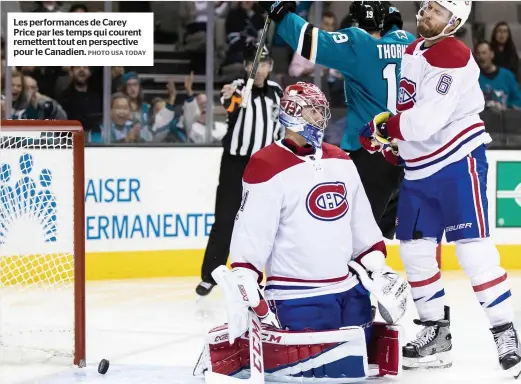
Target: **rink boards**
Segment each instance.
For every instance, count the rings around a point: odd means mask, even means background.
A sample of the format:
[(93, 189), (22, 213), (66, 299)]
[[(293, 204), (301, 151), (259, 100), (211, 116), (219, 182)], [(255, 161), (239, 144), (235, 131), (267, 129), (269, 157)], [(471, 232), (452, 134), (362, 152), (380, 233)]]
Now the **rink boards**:
[[(89, 280), (199, 275), (201, 262), (214, 216), (215, 191), (217, 186), (222, 148), (178, 148), (86, 148), (85, 161), (86, 172), (85, 203), (86, 218), (85, 222), (87, 254), (86, 259), (86, 275)], [(500, 250), (503, 266), (508, 269), (521, 269), (521, 178), (521, 151), (487, 151), (490, 165), (488, 190), (490, 230), (492, 238)], [(459, 269), (452, 245), (442, 245), (442, 270)], [(394, 268), (403, 269), (399, 259), (397, 242), (389, 242), (388, 252), (390, 263)], [(32, 153), (37, 161), (39, 153)]]
[[(155, 148), (151, 149), (115, 148), (88, 148), (87, 155), (86, 221), (87, 243), (87, 275), (89, 279), (164, 276), (182, 276), (199, 275), (201, 262), (213, 219), (215, 196), (222, 150), (218, 148)], [(521, 151), (488, 151), (490, 161), (488, 194), (490, 209), (490, 228), (492, 236), (500, 250), (504, 267), (511, 269), (521, 269), (521, 172)], [(442, 245), (442, 269), (459, 269), (453, 245)], [(401, 269), (397, 243), (391, 241), (388, 248), (390, 264)], [(112, 179), (120, 181), (120, 194), (113, 199), (109, 191), (117, 182), (102, 184)], [(500, 198), (496, 201), (498, 186)]]

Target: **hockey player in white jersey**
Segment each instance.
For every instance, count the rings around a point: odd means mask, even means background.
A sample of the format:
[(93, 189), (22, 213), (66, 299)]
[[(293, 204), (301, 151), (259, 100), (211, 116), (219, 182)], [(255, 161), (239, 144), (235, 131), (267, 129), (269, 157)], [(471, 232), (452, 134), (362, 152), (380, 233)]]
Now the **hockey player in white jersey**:
[[(232, 237), (230, 256), (232, 271), (225, 269), (225, 278), (217, 279), (226, 296), (229, 324), (210, 331), (204, 351), (195, 372), (207, 370), (234, 376), (249, 367), (246, 337), (248, 312), (252, 308), (267, 326), (264, 330), (264, 369), (267, 375), (286, 381), (343, 382), (359, 381), (370, 375), (368, 363), (378, 364), (376, 375), (397, 374), (400, 366), (399, 327), (373, 321), (374, 316), (369, 296), (370, 291), (378, 301), (381, 315), (389, 323), (394, 323), (405, 313), (408, 284), (385, 264), (386, 250), (382, 235), (376, 223), (356, 168), (346, 153), (337, 147), (321, 142), (330, 116), (329, 105), (322, 91), (316, 85), (299, 82), (286, 88), (281, 102), (280, 121), (286, 130), (285, 138), (266, 147), (252, 156), (243, 176), (243, 200), (237, 215)], [(259, 285), (263, 279), (263, 270), (267, 277), (264, 293)]]
[(387, 112), (379, 114), (361, 130), (361, 140), (372, 139), (375, 147), (389, 157), (389, 141), (398, 147), (398, 162), (405, 166), (405, 179), (400, 191), (397, 221), (397, 237), (400, 241), (400, 254), (404, 264), (420, 319), (414, 322), (424, 327), (417, 338), (403, 348), (404, 368), (448, 367), (452, 364), (450, 356), (451, 344), (449, 309), (444, 306), (444, 291), (439, 268), (435, 258), (437, 245), (445, 232), (447, 241), (455, 242), (457, 259), (470, 280), (478, 300), (489, 320), (501, 367), (518, 375), (521, 366), (518, 337), (513, 325), (514, 314), (512, 300), (505, 270), (500, 265), (499, 253), (489, 236), (488, 209), (486, 193), (488, 164), (485, 153), (486, 144), (491, 140), (479, 115), (484, 108), (484, 98), (478, 82), (480, 72), (469, 48), (452, 36), (466, 22), (471, 10), (471, 1), (432, 1), (423, 3), (418, 15), (418, 31), (421, 37), (408, 47), (403, 57), (397, 114), (391, 117)]

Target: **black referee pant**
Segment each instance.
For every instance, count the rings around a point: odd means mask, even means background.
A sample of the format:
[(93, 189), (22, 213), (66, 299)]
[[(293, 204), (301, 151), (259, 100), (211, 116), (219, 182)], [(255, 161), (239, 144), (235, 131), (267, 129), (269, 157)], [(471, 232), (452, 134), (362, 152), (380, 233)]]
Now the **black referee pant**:
[(214, 223), (210, 232), (209, 238), (202, 266), (201, 277), (204, 282), (215, 284), (211, 274), (214, 269), (221, 265), (225, 265), (229, 255), (231, 238), (236, 215), (240, 207), (242, 199), (242, 178), (246, 167), (250, 157), (246, 156), (234, 156), (224, 151), (222, 155), (219, 178), (219, 182), (216, 193), (215, 214)]
[(383, 236), (389, 239), (393, 239), (396, 231), (396, 220), (398, 201), (398, 194), (404, 172), (402, 167), (393, 166), (379, 153), (372, 154), (363, 149), (351, 152), (349, 154), (357, 169), (373, 212), (376, 221), (382, 232)]

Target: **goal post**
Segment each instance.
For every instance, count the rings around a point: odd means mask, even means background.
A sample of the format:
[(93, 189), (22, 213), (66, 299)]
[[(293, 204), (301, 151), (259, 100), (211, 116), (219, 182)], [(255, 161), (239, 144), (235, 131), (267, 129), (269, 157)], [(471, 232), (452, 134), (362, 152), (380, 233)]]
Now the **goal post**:
[(18, 362), (32, 362), (61, 361), (81, 367), (85, 367), (86, 351), (85, 306), (85, 225), (84, 192), (85, 179), (84, 168), (84, 131), (78, 121), (38, 120), (7, 120), (0, 123), (0, 364), (14, 360)]

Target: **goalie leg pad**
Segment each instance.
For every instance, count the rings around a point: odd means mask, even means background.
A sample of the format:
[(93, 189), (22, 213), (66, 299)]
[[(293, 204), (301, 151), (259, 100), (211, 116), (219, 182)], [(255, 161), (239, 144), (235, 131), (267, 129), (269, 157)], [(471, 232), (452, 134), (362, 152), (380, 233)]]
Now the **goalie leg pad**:
[[(349, 327), (344, 329), (316, 332), (310, 331), (300, 332), (286, 331), (268, 327), (263, 327), (263, 338), (264, 366), (266, 378), (281, 381), (314, 381), (321, 378), (330, 383), (339, 382), (343, 383), (359, 381), (367, 377), (368, 373), (367, 351), (364, 331), (359, 327)], [(201, 374), (208, 370), (221, 374), (242, 376), (243, 371), (249, 368), (249, 343), (247, 335), (237, 339), (233, 345), (229, 344), (226, 325), (212, 329), (207, 337), (205, 348), (193, 374)]]
[(398, 325), (389, 325), (385, 323), (375, 322), (373, 324), (373, 337), (372, 341), (368, 347), (368, 358), (369, 364), (373, 364), (378, 366), (378, 372), (377, 376), (393, 375), (397, 375), (401, 372), (402, 364), (402, 354), (400, 346), (400, 336), (405, 334), (402, 327)]

